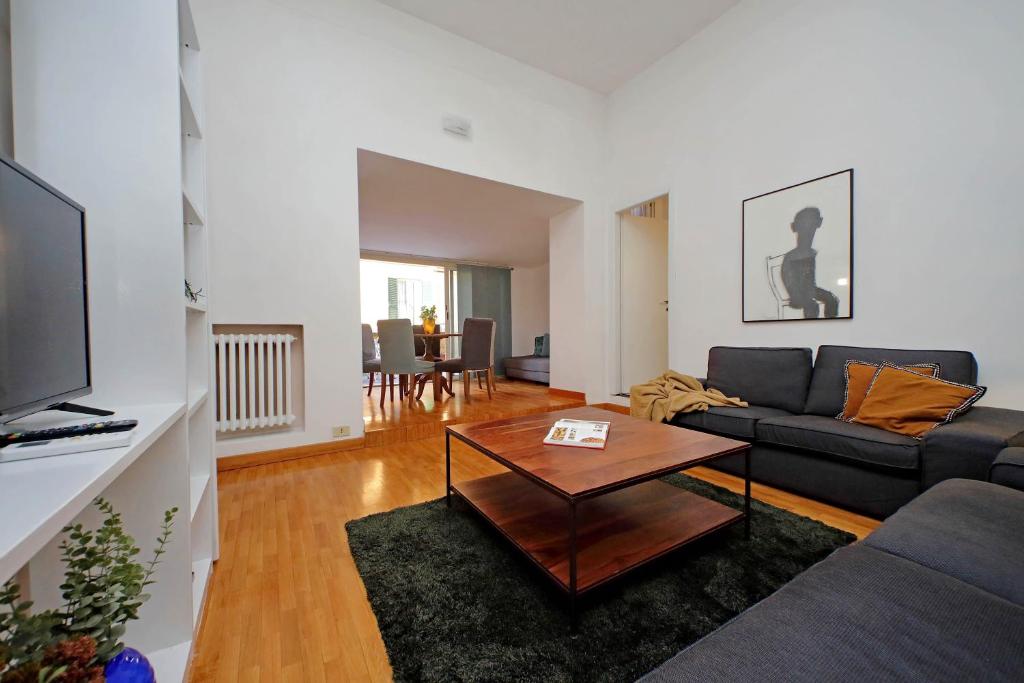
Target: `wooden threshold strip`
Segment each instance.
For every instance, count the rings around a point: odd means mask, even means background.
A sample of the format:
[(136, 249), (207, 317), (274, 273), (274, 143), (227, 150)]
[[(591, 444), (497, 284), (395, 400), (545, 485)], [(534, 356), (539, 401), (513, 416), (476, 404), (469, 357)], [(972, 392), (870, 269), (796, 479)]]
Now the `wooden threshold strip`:
[(548, 392), (551, 395), (576, 399), (584, 401), (586, 400), (586, 396), (584, 392), (562, 389), (553, 387), (549, 387)]

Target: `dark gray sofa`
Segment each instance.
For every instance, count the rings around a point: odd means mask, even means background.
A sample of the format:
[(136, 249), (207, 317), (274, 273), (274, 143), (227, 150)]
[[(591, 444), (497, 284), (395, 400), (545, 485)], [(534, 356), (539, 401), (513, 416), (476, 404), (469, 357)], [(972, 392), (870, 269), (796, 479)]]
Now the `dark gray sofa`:
[(549, 384), (550, 378), (550, 356), (531, 355), (527, 356), (511, 357), (504, 359), (505, 375), (510, 378), (522, 379)]
[(644, 683), (699, 681), (1024, 681), (1024, 565), (1024, 492), (989, 483), (956, 479), (942, 482), (898, 511), (865, 540), (838, 551), (759, 603), (683, 651), (640, 680)]
[(990, 468), (989, 480), (996, 483), (1024, 490), (1024, 447), (1012, 447), (1002, 450)]
[[(712, 408), (706, 411), (677, 415), (671, 423), (752, 442), (751, 473), (753, 479), (882, 519), (936, 483), (955, 477), (986, 480), (997, 456), (1007, 447), (1024, 446), (1024, 411), (977, 406), (952, 422), (932, 430), (922, 440), (836, 419), (845, 402), (844, 364), (848, 359), (902, 364), (938, 363), (940, 378), (973, 385), (977, 379), (977, 366), (973, 354), (963, 351), (909, 350), (821, 345), (813, 362), (810, 348), (715, 347), (710, 349), (706, 385), (748, 401), (750, 408)], [(743, 474), (743, 457), (733, 456), (716, 461), (715, 467), (734, 474)]]

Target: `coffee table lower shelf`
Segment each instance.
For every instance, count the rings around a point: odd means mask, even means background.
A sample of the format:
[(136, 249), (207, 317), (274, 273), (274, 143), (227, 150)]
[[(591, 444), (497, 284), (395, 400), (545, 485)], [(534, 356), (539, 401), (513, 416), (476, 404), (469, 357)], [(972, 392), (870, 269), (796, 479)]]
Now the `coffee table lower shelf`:
[[(576, 595), (581, 594), (679, 547), (744, 519), (744, 513), (657, 479), (602, 495), (577, 501), (577, 570)], [(464, 499), (549, 575), (563, 590), (570, 591), (570, 503), (515, 473), (509, 472), (464, 482), (452, 486), (452, 491)]]

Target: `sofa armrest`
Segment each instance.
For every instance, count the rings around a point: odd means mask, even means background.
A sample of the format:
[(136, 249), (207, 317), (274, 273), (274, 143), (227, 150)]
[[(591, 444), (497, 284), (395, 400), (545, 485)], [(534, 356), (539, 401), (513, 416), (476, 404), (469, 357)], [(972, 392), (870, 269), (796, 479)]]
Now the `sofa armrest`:
[(985, 407), (976, 407), (952, 422), (933, 429), (924, 436), (922, 450), (922, 486), (926, 489), (943, 480), (957, 477), (987, 481), (992, 463), (1003, 449), (1012, 446), (1024, 446), (1024, 411)]
[(1002, 450), (992, 464), (989, 471), (989, 481), (994, 483), (1024, 491), (1024, 447), (1009, 447)]

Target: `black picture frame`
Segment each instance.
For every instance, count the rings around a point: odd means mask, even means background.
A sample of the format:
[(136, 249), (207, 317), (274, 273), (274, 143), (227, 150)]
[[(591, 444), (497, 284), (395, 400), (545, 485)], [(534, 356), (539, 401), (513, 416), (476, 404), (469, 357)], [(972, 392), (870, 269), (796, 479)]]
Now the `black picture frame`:
[[(854, 168), (849, 168), (744, 199), (741, 204), (741, 318), (743, 323), (786, 322), (813, 320), (853, 320), (854, 311)], [(818, 230), (828, 227), (832, 229), (825, 257), (811, 246)], [(784, 214), (792, 217), (787, 235), (784, 221), (780, 219), (764, 225), (764, 214), (786, 211), (787, 207), (802, 207)], [(796, 288), (802, 284), (803, 293), (795, 300), (785, 284), (786, 279)], [(796, 234), (797, 246), (784, 253), (779, 245), (792, 238)], [(822, 286), (817, 279), (821, 271), (835, 279)], [(803, 213), (805, 208), (817, 211), (816, 227), (814, 212)], [(773, 301), (775, 308), (775, 316), (768, 311)], [(798, 226), (801, 222), (806, 226), (802, 232)], [(763, 233), (770, 230), (770, 237), (766, 238)], [(823, 212), (819, 207), (824, 205), (829, 207)], [(783, 268), (790, 272), (783, 278)], [(819, 313), (812, 316), (814, 306)]]

